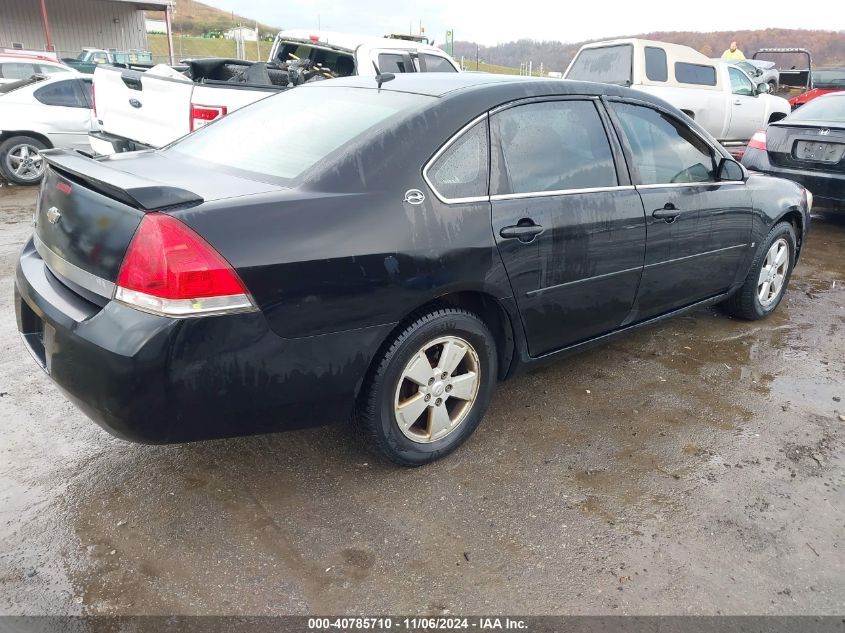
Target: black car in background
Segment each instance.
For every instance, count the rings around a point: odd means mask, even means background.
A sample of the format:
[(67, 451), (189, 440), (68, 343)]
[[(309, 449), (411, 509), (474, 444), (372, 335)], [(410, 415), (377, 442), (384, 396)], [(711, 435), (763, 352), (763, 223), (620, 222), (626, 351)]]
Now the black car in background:
[(818, 97), (794, 111), (785, 119), (771, 124), (752, 138), (741, 162), (749, 169), (793, 180), (805, 186), (818, 201), (842, 209), (845, 204), (845, 92), (837, 92)]
[(764, 318), (780, 303), (808, 228), (810, 202), (803, 188), (789, 181), (749, 174), (694, 122), (658, 98), (617, 86), (479, 74), (454, 74), (364, 78), (317, 83), (262, 100), (162, 149), (94, 160), (66, 152), (44, 152), (50, 165), (40, 193), (35, 233), (21, 253), (15, 281), (18, 325), (29, 350), (50, 376), (85, 413), (118, 437), (144, 442), (178, 442), (315, 426), (351, 414), (372, 446), (397, 464), (419, 466), (460, 446), (481, 421), (497, 381), (630, 329), (703, 305), (722, 302), (730, 313), (746, 319)]

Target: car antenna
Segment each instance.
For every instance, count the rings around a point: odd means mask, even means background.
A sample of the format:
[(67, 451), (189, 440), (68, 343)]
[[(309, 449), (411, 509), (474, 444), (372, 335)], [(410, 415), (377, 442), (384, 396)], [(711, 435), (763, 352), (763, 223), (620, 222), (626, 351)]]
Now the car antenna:
[(373, 65), (376, 72), (376, 77), (375, 77), (379, 91), (383, 83), (390, 81), (396, 78), (393, 73), (382, 73), (379, 68), (376, 62), (373, 60)]

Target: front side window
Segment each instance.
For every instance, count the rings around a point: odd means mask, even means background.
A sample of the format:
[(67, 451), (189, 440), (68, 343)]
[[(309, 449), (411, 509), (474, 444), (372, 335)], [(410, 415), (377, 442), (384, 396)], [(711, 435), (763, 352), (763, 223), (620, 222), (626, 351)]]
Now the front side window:
[(422, 53), (420, 56), (424, 64), (425, 72), (457, 72), (456, 68), (445, 58), (440, 56), (426, 53)]
[(754, 89), (752, 84), (746, 75), (736, 68), (732, 67), (728, 68), (730, 77), (732, 93), (737, 95), (746, 96), (754, 96)]
[(429, 178), (435, 190), (445, 199), (453, 200), (488, 195), (489, 142), (486, 118), (476, 124), (451, 145), (440, 155), (427, 172)]
[(567, 79), (626, 85), (630, 85), (632, 81), (632, 69), (633, 47), (627, 44), (584, 49), (580, 51), (566, 75)]
[(8, 63), (0, 64), (0, 78), (18, 80), (26, 79), (37, 73), (36, 65), (29, 63), (21, 63), (14, 62)]
[(46, 105), (52, 106), (88, 108), (88, 105), (78, 88), (76, 80), (72, 79), (60, 81), (44, 86), (36, 90), (33, 94), (36, 100)]
[[(343, 146), (365, 135), (374, 137), (402, 118), (432, 101), (432, 97), (422, 95), (382, 90), (319, 86), (304, 86), (262, 100), (243, 108), (185, 137), (164, 150), (166, 154), (182, 156), (263, 178), (288, 180), (296, 178), (308, 169), (325, 160)], [(292, 113), (296, 113), (296, 125), (279, 124)]]
[(716, 164), (712, 149), (683, 123), (652, 108), (624, 103), (614, 103), (613, 107), (617, 114), (623, 131), (632, 149), (634, 164), (639, 173), (639, 184), (662, 184), (708, 182), (716, 180)]
[(611, 149), (605, 130), (595, 105), (590, 101), (553, 101), (513, 107), (496, 114), (493, 119), (500, 145), (502, 168), (507, 177), (499, 179), (499, 194), (543, 192), (615, 186), (618, 182)]
[(667, 58), (665, 50), (660, 48), (647, 46), (644, 50), (645, 58), (645, 67), (647, 80), (664, 82), (668, 80), (668, 75)]
[(683, 83), (697, 85), (716, 86), (717, 82), (716, 74), (716, 70), (714, 66), (681, 62), (675, 62), (675, 75), (676, 79), (679, 83)]

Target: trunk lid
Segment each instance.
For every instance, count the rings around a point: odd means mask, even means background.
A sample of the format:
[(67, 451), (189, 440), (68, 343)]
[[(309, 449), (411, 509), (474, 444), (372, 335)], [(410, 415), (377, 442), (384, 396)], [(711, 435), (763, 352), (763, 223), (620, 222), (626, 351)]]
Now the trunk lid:
[(778, 166), (796, 169), (841, 172), (845, 172), (845, 127), (841, 123), (828, 126), (817, 124), (807, 125), (783, 123), (778, 122), (770, 125), (766, 133), (767, 152), (771, 163)]
[(36, 213), (34, 239), (36, 248), (55, 277), (86, 298), (99, 303), (110, 298), (124, 257), (133, 236), (145, 214), (151, 211), (171, 211), (195, 207), (206, 201), (265, 192), (279, 187), (207, 170), (200, 170), (186, 162), (169, 159), (157, 152), (122, 154), (103, 160), (95, 160), (65, 150), (49, 150), (42, 153), (48, 165), (41, 187)]

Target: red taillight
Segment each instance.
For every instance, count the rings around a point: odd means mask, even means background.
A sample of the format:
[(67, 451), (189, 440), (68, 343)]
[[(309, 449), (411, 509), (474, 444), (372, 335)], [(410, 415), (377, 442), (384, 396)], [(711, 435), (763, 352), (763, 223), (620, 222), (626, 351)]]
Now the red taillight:
[(318, 35), (310, 35), (309, 38), (310, 41), (316, 41), (314, 42), (320, 41)]
[(747, 147), (751, 149), (767, 150), (766, 141), (766, 130), (760, 130), (753, 135), (749, 142)]
[(212, 121), (227, 114), (227, 106), (211, 106), (191, 104), (190, 115), (190, 126), (191, 132), (206, 125)]
[(144, 217), (131, 242), (118, 275), (115, 299), (146, 311), (173, 316), (188, 316), (251, 309), (253, 305), (242, 282), (230, 264), (203, 239), (179, 220), (160, 213), (149, 213)]

